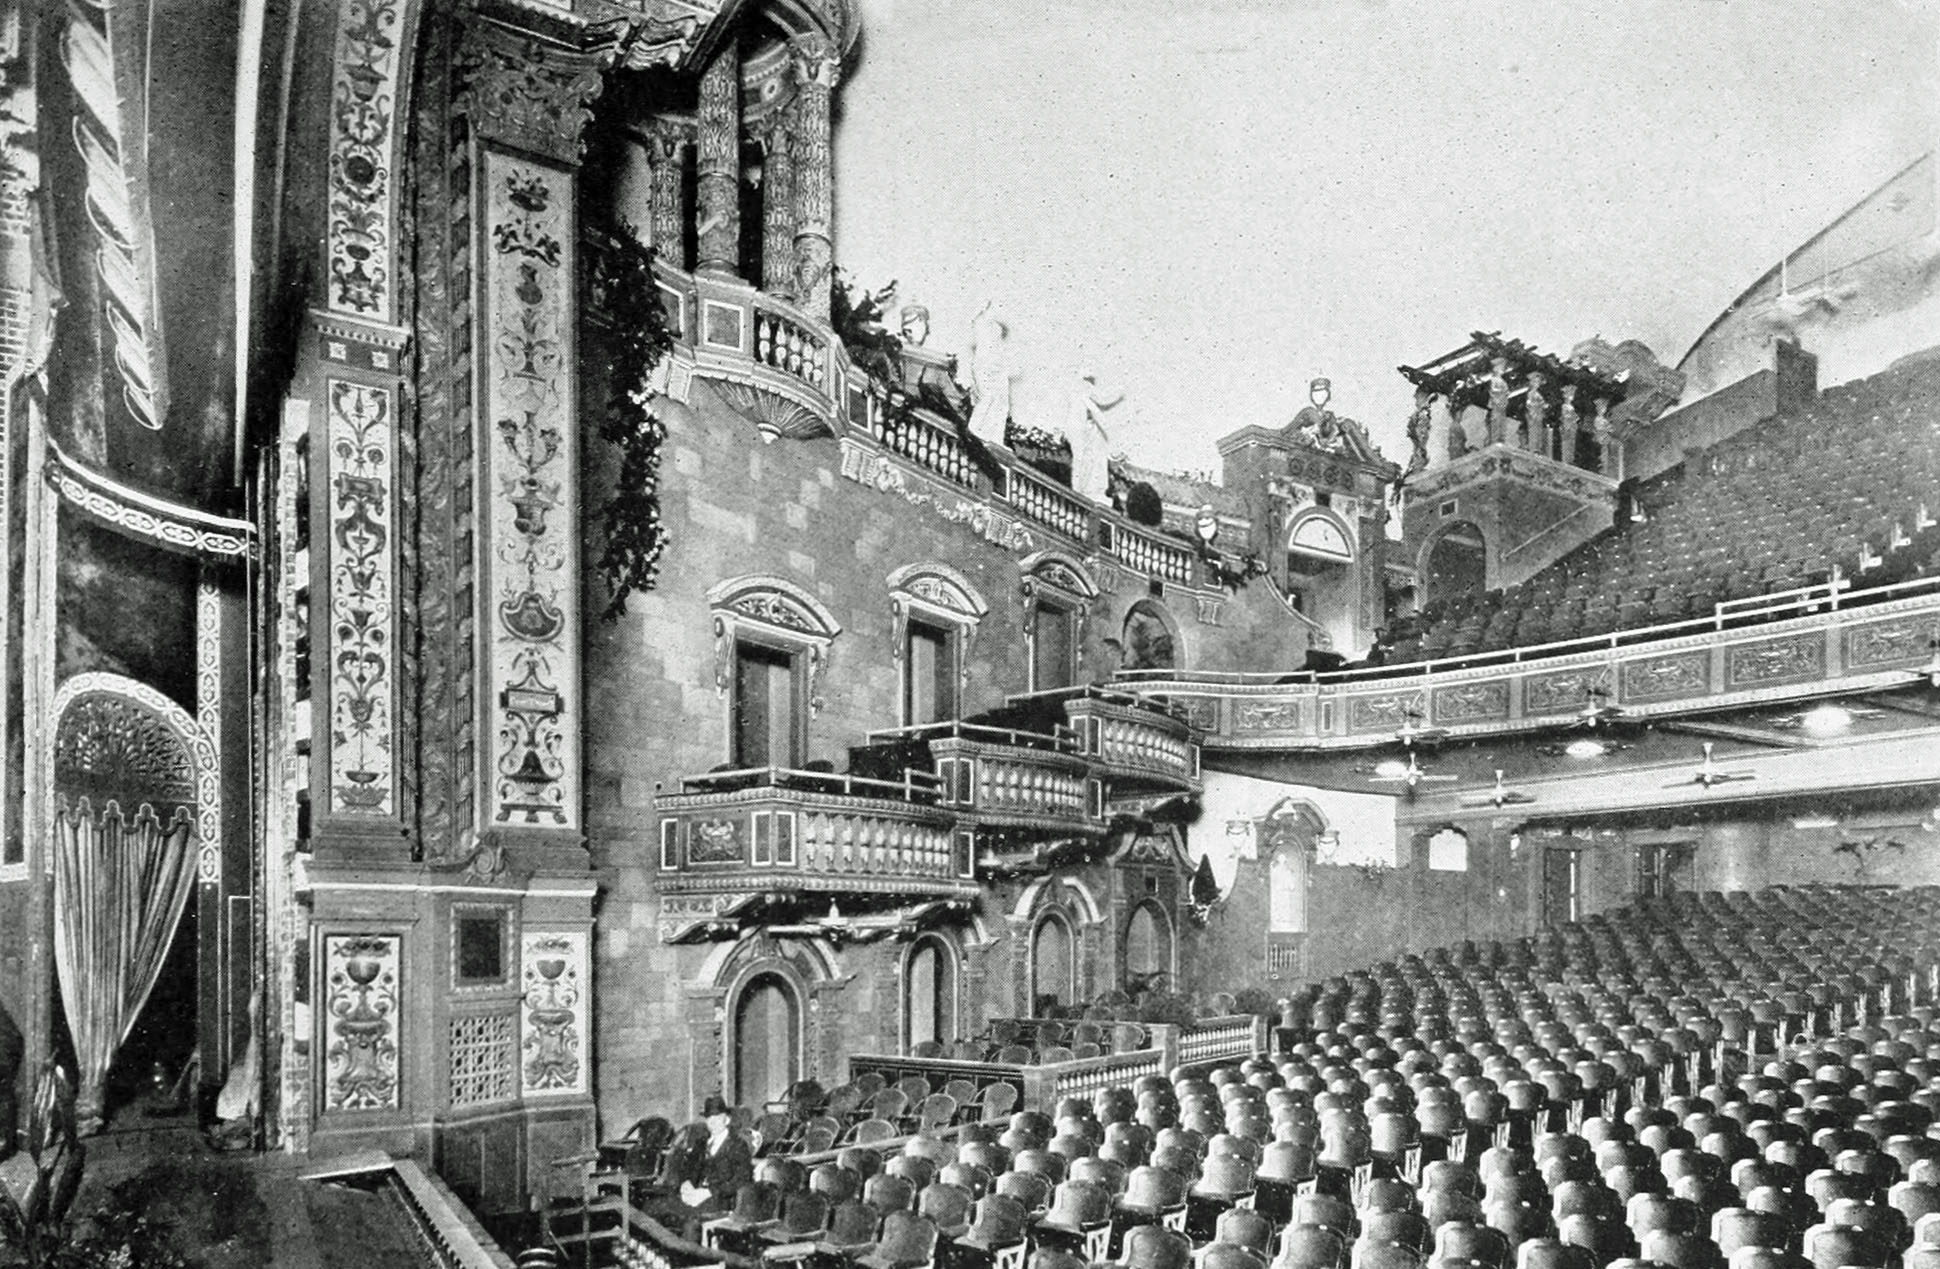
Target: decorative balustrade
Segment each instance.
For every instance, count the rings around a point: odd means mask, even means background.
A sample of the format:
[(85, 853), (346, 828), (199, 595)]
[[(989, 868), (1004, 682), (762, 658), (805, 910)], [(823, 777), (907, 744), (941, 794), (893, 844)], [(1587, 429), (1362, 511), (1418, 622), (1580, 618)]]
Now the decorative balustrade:
[(961, 440), (953, 431), (940, 427), (913, 413), (892, 417), (878, 407), (869, 411), (869, 433), (879, 444), (929, 471), (966, 488), (977, 486), (977, 470)]
[(784, 311), (781, 305), (767, 296), (757, 294), (753, 313), (755, 337), (754, 355), (760, 363), (797, 379), (815, 391), (827, 395), (830, 377), (829, 351), (833, 336), (824, 328), (818, 328), (803, 318)]
[(1241, 1061), (1256, 1054), (1265, 1052), (1267, 1047), (1267, 1023), (1265, 1017), (1249, 1014), (1238, 1014), (1197, 1020), (1182, 1030), (1179, 1039), (1178, 1065), (1196, 1065)]
[(1096, 542), (1095, 512), (1087, 501), (1020, 467), (1011, 467), (1006, 494), (1008, 502), (1025, 516), (1085, 544)]
[[(997, 519), (1005, 505), (1020, 517), (1070, 538), (1088, 549), (1101, 548), (1131, 570), (1175, 585), (1206, 586), (1198, 556), (1191, 545), (1134, 525), (1110, 509), (1097, 506), (1004, 451), (992, 449), (988, 461), (1005, 469), (995, 492), (957, 429), (914, 412), (891, 413), (883, 409), (868, 374), (853, 362), (832, 329), (789, 303), (733, 278), (706, 273), (687, 273), (657, 261), (653, 269), (683, 367), (675, 373), (719, 380), (733, 393), (767, 391), (806, 411), (767, 418), (773, 434), (797, 437), (834, 435), (882, 450), (983, 499)], [(589, 271), (588, 317), (596, 324), (606, 320), (605, 289), (613, 285), (611, 271), (598, 266), (599, 258), (624, 250), (611, 233), (589, 228), (583, 237), (584, 249), (596, 264)], [(872, 468), (863, 479), (887, 479)]]
[(1197, 574), (1197, 555), (1185, 545), (1105, 519), (1101, 527), (1102, 545), (1130, 568), (1153, 577), (1183, 585), (1194, 584)]
[(945, 802), (984, 822), (1014, 822), (1065, 829), (1092, 826), (1101, 812), (1098, 789), (1083, 758), (1068, 754), (1003, 747), (960, 738), (933, 741), (937, 772), (945, 784)]
[(1199, 748), (1190, 723), (1141, 701), (1120, 695), (1088, 694), (1066, 701), (1065, 709), (1080, 740), (1080, 751), (1107, 770), (1117, 787), (1153, 780), (1184, 790), (1197, 789), (1200, 773)]
[(782, 889), (851, 891), (963, 898), (976, 893), (968, 844), (954, 832), (954, 816), (937, 806), (935, 779), (912, 771), (901, 783), (772, 768), (714, 774), (685, 781), (683, 792), (655, 797), (661, 817), (659, 866), (665, 891), (770, 891)]

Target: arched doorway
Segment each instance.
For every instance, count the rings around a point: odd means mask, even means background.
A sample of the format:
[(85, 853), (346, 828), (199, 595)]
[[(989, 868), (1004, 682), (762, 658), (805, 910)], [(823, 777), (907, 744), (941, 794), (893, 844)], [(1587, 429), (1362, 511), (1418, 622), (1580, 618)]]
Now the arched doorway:
[(904, 1034), (907, 1049), (927, 1042), (947, 1042), (957, 1035), (957, 1004), (956, 957), (946, 939), (933, 934), (920, 937), (912, 944), (905, 962)]
[(1045, 914), (1034, 929), (1031, 946), (1031, 976), (1033, 1013), (1040, 1016), (1047, 1005), (1072, 1004), (1076, 998), (1076, 962), (1074, 932), (1067, 918), (1060, 912), (1052, 911)]
[(799, 998), (793, 985), (779, 973), (764, 972), (747, 979), (738, 992), (732, 1006), (731, 1068), (733, 1101), (742, 1106), (757, 1106), (780, 1097), (800, 1076), (802, 1042), (802, 1018)]
[(1480, 593), (1486, 589), (1487, 569), (1486, 542), (1479, 528), (1472, 523), (1460, 521), (1443, 528), (1425, 549), (1421, 569), (1421, 579), (1424, 602), (1442, 601), (1454, 596)]
[(1148, 900), (1135, 907), (1127, 919), (1121, 958), (1121, 980), (1128, 990), (1136, 986), (1150, 986), (1162, 976), (1171, 976), (1173, 964), (1173, 937), (1170, 917), (1156, 902)]

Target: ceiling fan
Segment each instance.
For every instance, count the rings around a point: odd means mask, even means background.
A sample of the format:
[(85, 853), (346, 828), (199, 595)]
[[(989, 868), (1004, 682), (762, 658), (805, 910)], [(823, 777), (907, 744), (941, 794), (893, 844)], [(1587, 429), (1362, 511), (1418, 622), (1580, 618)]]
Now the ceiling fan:
[(1703, 747), (1703, 758), (1695, 773), (1688, 778), (1667, 783), (1664, 787), (1669, 788), (1693, 784), (1709, 789), (1721, 783), (1756, 779), (1755, 774), (1746, 772), (1730, 772), (1717, 765), (1713, 757), (1713, 742), (1704, 742)]
[(1371, 783), (1402, 784), (1411, 794), (1420, 784), (1428, 782), (1453, 782), (1459, 777), (1443, 774), (1431, 774), (1419, 765), (1416, 754), (1411, 749), (1405, 766), (1399, 763), (1383, 763), (1369, 779)]
[(1418, 744), (1427, 744), (1439, 742), (1450, 734), (1447, 729), (1422, 725), (1423, 715), (1418, 709), (1405, 712), (1403, 724), (1394, 735), (1394, 740), (1411, 749)]
[(1504, 782), (1504, 771), (1498, 768), (1495, 772), (1495, 784), (1489, 792), (1462, 799), (1462, 806), (1469, 807), (1492, 805), (1498, 808), (1512, 804), (1526, 804), (1536, 801), (1536, 796), (1524, 791), (1508, 789)]

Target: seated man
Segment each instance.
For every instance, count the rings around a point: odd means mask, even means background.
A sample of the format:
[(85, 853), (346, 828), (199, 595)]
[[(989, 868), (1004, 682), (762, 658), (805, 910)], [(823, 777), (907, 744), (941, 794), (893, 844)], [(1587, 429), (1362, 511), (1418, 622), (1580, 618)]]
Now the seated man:
[(722, 1097), (717, 1094), (707, 1097), (701, 1122), (685, 1127), (669, 1153), (663, 1188), (644, 1206), (645, 1213), (690, 1242), (699, 1242), (702, 1222), (731, 1212), (739, 1187), (753, 1180), (753, 1155), (748, 1139), (731, 1128), (732, 1113)]

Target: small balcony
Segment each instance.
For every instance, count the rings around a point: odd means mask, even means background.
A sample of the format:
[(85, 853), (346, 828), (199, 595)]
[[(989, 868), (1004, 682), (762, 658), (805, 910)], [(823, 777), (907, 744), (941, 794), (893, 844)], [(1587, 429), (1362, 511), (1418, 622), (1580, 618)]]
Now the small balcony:
[(658, 868), (662, 893), (777, 897), (876, 896), (899, 900), (969, 899), (977, 894), (968, 836), (956, 831), (954, 814), (940, 806), (940, 783), (926, 772), (910, 771), (897, 781), (771, 767), (719, 772), (683, 780), (681, 791), (655, 797), (660, 823)]
[(852, 764), (864, 763), (879, 771), (884, 763), (904, 762), (930, 768), (937, 782), (940, 805), (954, 811), (960, 823), (972, 828), (1009, 830), (1007, 837), (1095, 835), (1103, 830), (1103, 793), (1079, 747), (1078, 736), (1063, 727), (1045, 733), (956, 721), (870, 733), (871, 746), (852, 752)]
[(1065, 701), (1064, 707), (1082, 752), (1108, 781), (1114, 797), (1194, 793), (1201, 789), (1199, 748), (1192, 725), (1157, 702), (1129, 694), (1090, 689)]

